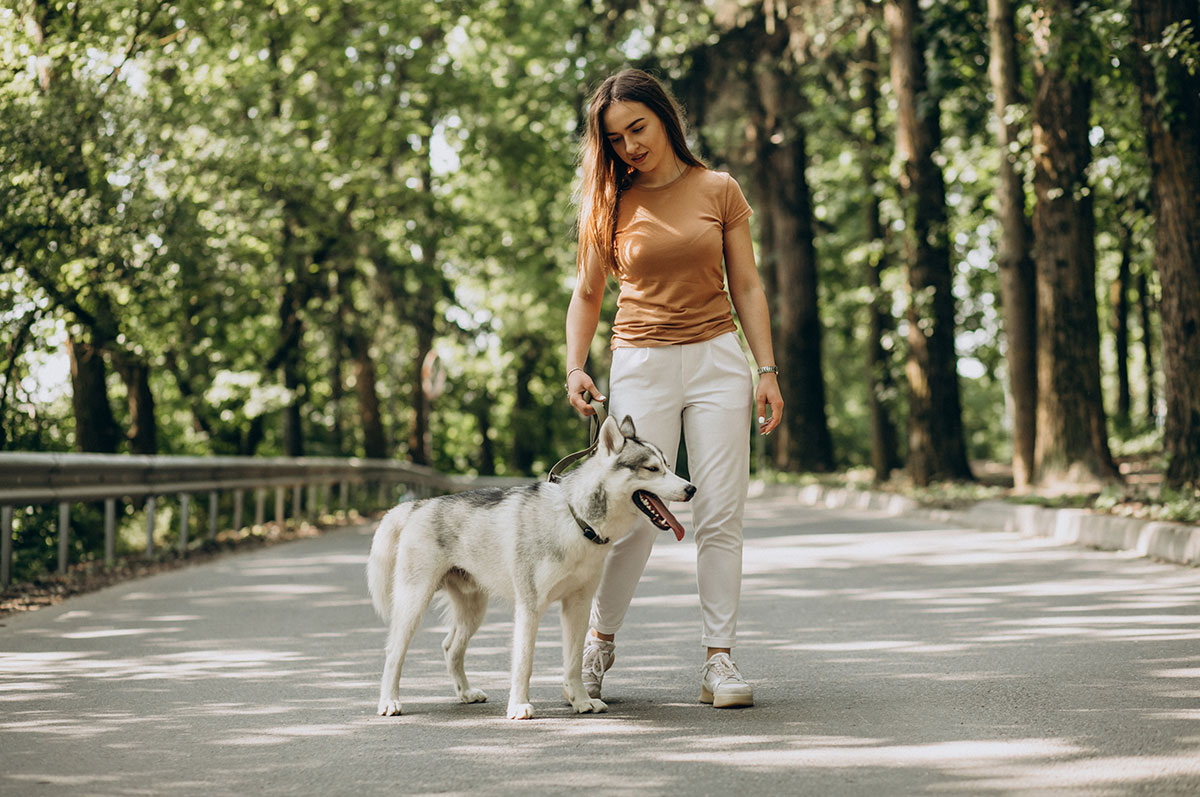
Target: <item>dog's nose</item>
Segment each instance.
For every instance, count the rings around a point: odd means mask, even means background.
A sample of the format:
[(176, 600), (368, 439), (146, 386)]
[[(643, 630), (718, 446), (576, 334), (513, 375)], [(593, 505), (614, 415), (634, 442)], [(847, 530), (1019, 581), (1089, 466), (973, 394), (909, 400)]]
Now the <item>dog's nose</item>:
[(690, 501), (694, 495), (696, 491), (696, 487), (692, 484), (688, 484), (684, 491), (685, 493), (684, 501)]

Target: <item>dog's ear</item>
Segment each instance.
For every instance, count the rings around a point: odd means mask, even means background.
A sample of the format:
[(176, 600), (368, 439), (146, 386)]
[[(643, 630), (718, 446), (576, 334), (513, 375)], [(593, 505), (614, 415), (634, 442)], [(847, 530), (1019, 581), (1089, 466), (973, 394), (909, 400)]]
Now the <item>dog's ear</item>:
[(624, 447), (625, 438), (620, 427), (612, 416), (608, 416), (604, 422), (599, 432), (599, 448), (602, 453), (614, 454), (620, 451)]
[(620, 428), (621, 433), (627, 438), (636, 437), (636, 430), (631, 416), (626, 415), (621, 423)]

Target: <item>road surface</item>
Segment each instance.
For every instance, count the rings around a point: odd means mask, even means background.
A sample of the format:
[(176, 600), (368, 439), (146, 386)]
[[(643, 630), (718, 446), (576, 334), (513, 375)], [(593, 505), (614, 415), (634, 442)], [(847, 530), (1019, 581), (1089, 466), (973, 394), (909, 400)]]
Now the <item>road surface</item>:
[(490, 693), (487, 704), (458, 705), (441, 661), (439, 618), (432, 614), (413, 644), (402, 681), (403, 717), (375, 717), (384, 633), (366, 595), (364, 568), (371, 528), (346, 529), (131, 582), (32, 613), (0, 618), (0, 795), (543, 794), (1081, 795), (1200, 794), (1200, 570), (903, 517), (812, 509), (765, 497), (749, 502), (740, 640), (734, 656), (757, 689), (754, 709), (716, 710), (698, 703), (700, 649), (693, 544), (662, 535), (618, 641), (617, 662), (604, 684), (609, 714), (574, 716), (559, 697), (557, 611), (541, 624), (532, 692), (539, 718), (523, 722), (505, 720), (510, 613), (494, 603), (466, 659), (473, 684)]

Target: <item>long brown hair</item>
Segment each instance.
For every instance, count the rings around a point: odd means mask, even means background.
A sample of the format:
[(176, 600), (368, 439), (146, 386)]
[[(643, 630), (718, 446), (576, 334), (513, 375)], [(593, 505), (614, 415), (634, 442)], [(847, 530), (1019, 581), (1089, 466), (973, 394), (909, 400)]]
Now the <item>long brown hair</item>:
[(594, 92), (589, 103), (587, 126), (582, 148), (582, 180), (579, 216), (579, 246), (578, 263), (581, 268), (589, 249), (594, 250), (607, 270), (615, 271), (616, 263), (613, 245), (619, 194), (632, 184), (634, 169), (619, 158), (605, 134), (603, 115), (613, 102), (639, 102), (648, 107), (662, 122), (676, 157), (689, 166), (704, 166), (703, 162), (691, 153), (686, 141), (680, 109), (675, 101), (654, 77), (639, 69), (627, 69), (605, 79)]

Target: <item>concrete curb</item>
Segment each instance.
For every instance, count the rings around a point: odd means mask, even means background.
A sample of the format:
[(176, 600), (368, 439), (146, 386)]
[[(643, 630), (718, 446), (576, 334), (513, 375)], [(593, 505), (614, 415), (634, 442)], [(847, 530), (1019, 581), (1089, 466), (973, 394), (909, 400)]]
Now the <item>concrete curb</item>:
[(964, 510), (927, 509), (914, 500), (900, 495), (842, 487), (769, 485), (756, 481), (751, 486), (750, 497), (789, 497), (809, 506), (877, 511), (892, 515), (916, 515), (978, 529), (1014, 532), (1026, 537), (1047, 537), (1065, 544), (1074, 544), (1106, 551), (1127, 551), (1138, 555), (1183, 565), (1200, 566), (1200, 527), (1177, 523), (1104, 515), (1077, 509), (1054, 509), (995, 501), (982, 501)]

